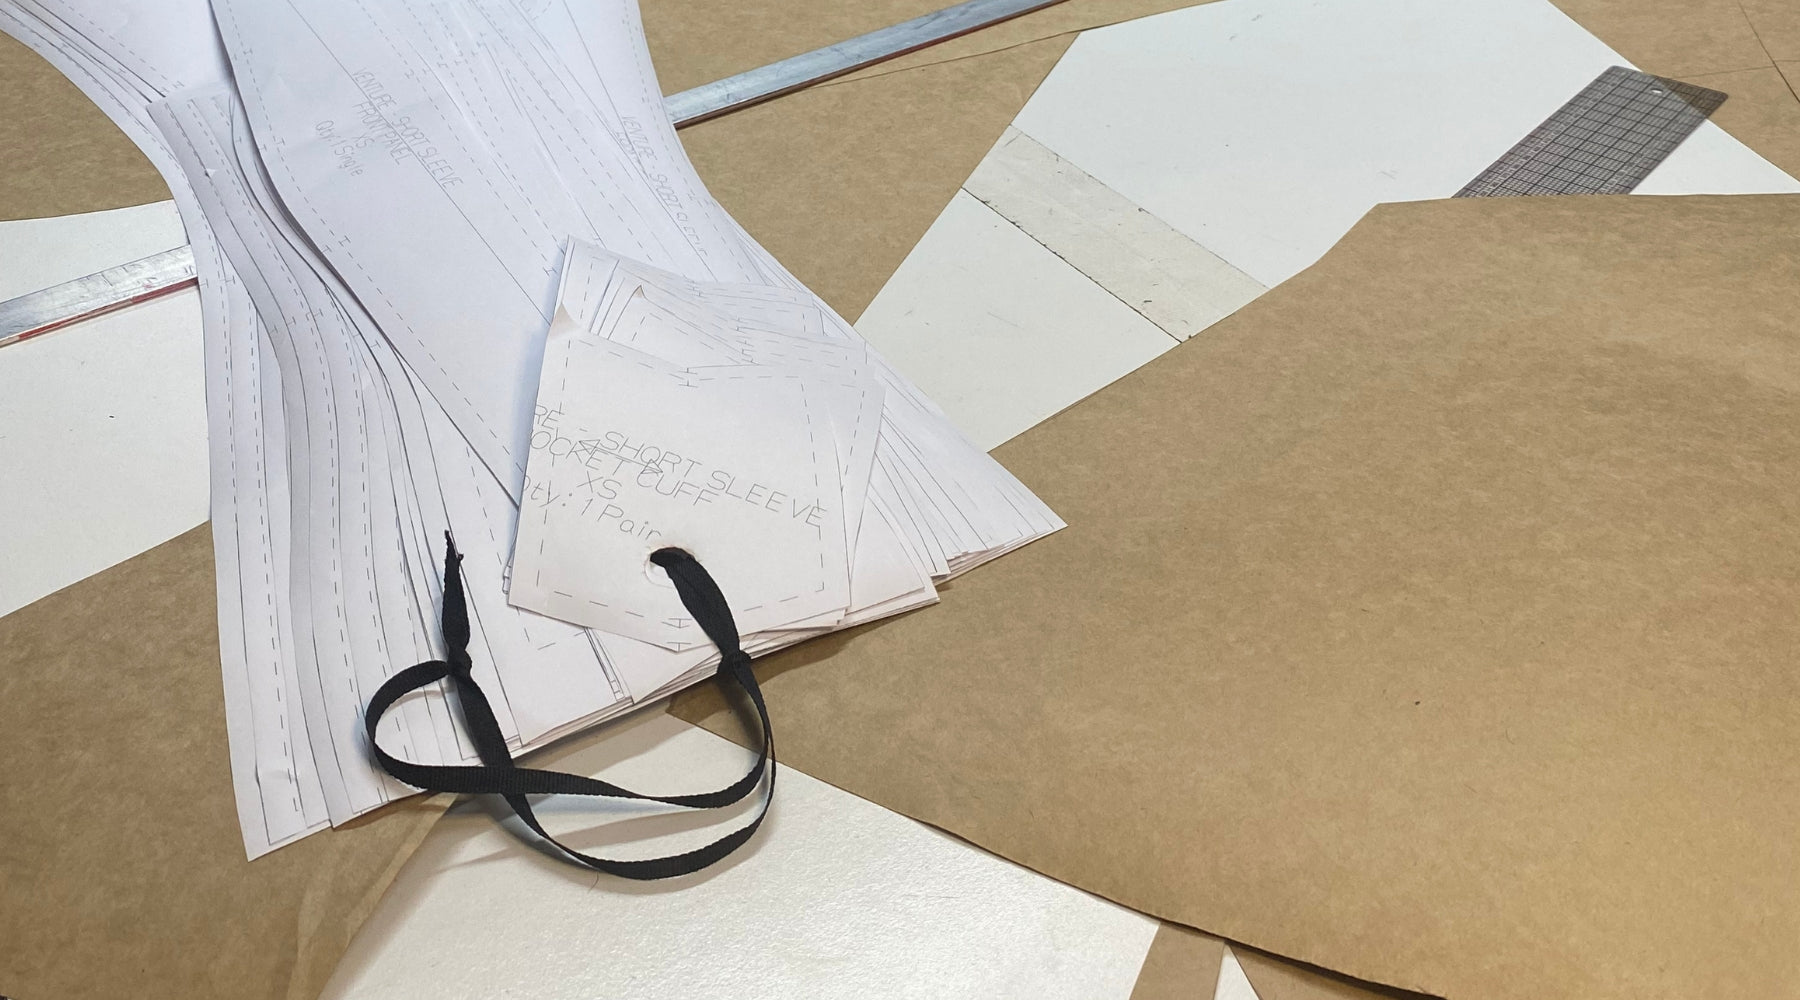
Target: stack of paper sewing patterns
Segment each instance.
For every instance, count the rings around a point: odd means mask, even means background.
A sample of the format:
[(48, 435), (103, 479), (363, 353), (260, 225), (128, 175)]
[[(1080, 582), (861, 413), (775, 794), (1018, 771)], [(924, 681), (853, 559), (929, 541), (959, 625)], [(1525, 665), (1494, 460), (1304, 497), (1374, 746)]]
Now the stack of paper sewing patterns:
[[(647, 555), (668, 544), (689, 548), (720, 583), (752, 653), (931, 603), (937, 582), (1061, 527), (1062, 523), (737, 226), (697, 180), (665, 114), (633, 0), (0, 0), (0, 27), (33, 46), (91, 95), (158, 165), (180, 205), (201, 275), (221, 647), (239, 817), (251, 857), (411, 793), (373, 766), (360, 720), (366, 700), (392, 672), (436, 656), (442, 538), (449, 531), (464, 552), (475, 670), (513, 747), (528, 750), (710, 676), (718, 659)], [(475, 757), (441, 689), (406, 699), (383, 721), (382, 745), (419, 763), (459, 763)]]

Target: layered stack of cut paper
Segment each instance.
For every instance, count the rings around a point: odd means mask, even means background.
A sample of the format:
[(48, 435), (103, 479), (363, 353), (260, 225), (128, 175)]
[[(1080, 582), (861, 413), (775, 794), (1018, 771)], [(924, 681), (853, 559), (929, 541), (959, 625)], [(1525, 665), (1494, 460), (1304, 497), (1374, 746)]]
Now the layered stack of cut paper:
[[(159, 166), (181, 206), (202, 279), (221, 646), (239, 816), (251, 856), (411, 793), (372, 766), (360, 717), (369, 696), (394, 671), (437, 655), (442, 539), (449, 532), (465, 553), (476, 672), (513, 747), (527, 750), (709, 676), (718, 660), (646, 555), (671, 543), (692, 549), (727, 593), (750, 650), (762, 651), (934, 601), (936, 582), (1059, 528), (1062, 523), (737, 226), (703, 188), (673, 135), (632, 1), (402, 0), (254, 4), (244, 0), (5, 0), (0, 26), (35, 47), (93, 96)], [(402, 702), (377, 735), (393, 753), (427, 764), (473, 760), (445, 693), (433, 689)]]

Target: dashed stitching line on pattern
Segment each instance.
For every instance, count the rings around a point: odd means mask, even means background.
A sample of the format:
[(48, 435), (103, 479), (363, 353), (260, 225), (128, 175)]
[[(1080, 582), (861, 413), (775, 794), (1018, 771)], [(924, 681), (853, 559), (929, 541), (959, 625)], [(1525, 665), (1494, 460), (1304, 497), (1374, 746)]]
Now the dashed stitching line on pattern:
[[(238, 420), (235, 404), (236, 385), (230, 340), (231, 320), (230, 300), (221, 289), (211, 289), (218, 302), (217, 309), (218, 337), (227, 341), (221, 354), (222, 360), (224, 412), (226, 439), (222, 446), (227, 456), (230, 522), (228, 535), (232, 540), (234, 557), (241, 562), (242, 545), (239, 541), (245, 530), (237, 505), (239, 472), (237, 448)], [(278, 698), (277, 725), (282, 735), (281, 746), (284, 766), (290, 789), (289, 807), (296, 813), (302, 812), (298, 791), (298, 780), (287, 732), (285, 709)], [(258, 794), (258, 806), (262, 816), (265, 839), (272, 843), (276, 838), (270, 835), (271, 823), (268, 798)], [(239, 641), (245, 656), (244, 666), (247, 674), (251, 663), (247, 632), (241, 623)], [(238, 585), (238, 605), (241, 621), (245, 621), (244, 576), (240, 570)], [(273, 585), (265, 557), (264, 581), (272, 596)], [(253, 708), (248, 717), (255, 746), (256, 714)], [(220, 346), (211, 342), (216, 338), (208, 335), (206, 347), (210, 351), (218, 351)], [(265, 600), (265, 609), (271, 614), (270, 623), (273, 627), (272, 597)], [(280, 684), (279, 653), (277, 648), (275, 677)], [(202, 290), (205, 295), (211, 280), (202, 280)]]
[[(515, 109), (537, 135), (540, 146), (544, 146), (542, 133), (531, 123), (523, 107), (519, 105), (521, 95), (517, 86), (509, 81), (512, 75), (502, 63), (498, 56), (488, 52), (490, 65), (499, 78), (498, 82), (512, 102)], [(590, 229), (594, 229), (592, 222), (579, 198), (565, 186), (563, 190)], [(554, 231), (562, 227), (552, 225), (533, 207), (533, 211), (537, 214), (545, 230)], [(477, 85), (475, 89), (492, 110), (493, 104), (485, 89)], [(514, 178), (513, 183), (519, 190), (521, 195), (529, 200), (530, 192)], [(505, 124), (502, 117), (497, 111), (493, 113), (493, 120), (498, 124)], [(506, 147), (504, 143), (489, 143), (490, 148), (496, 150)], [(502, 165), (503, 173), (505, 160), (496, 154), (495, 162)], [(546, 164), (555, 169), (555, 163), (546, 158)], [(482, 16), (491, 24), (484, 11)], [(548, 267), (548, 255), (546, 255), (546, 267)]]
[[(328, 425), (324, 438), (327, 449), (327, 485), (325, 509), (331, 538), (341, 538), (341, 523), (338, 506), (339, 484), (339, 445), (337, 427), (336, 394), (326, 366), (323, 387), (324, 412)], [(331, 585), (333, 600), (328, 602), (336, 627), (337, 648), (344, 667), (342, 673), (351, 695), (353, 705), (359, 708), (362, 702), (354, 664), (350, 655), (341, 585), (342, 570), (338, 548), (334, 545), (327, 548), (327, 578)], [(222, 201), (228, 197), (249, 206), (250, 210), (231, 215), (231, 229), (242, 241), (252, 236), (260, 239), (269, 252), (275, 252), (263, 227), (255, 225), (248, 236), (235, 220), (242, 218), (253, 222), (260, 217), (246, 190), (234, 184), (220, 184), (216, 182), (212, 184), (213, 195)], [(201, 136), (215, 155), (215, 162), (229, 163), (233, 161), (217, 142), (210, 129), (201, 127)], [(303, 340), (296, 337), (293, 321), (281, 316), (282, 325), (299, 361), (300, 348)], [(295, 299), (305, 300), (283, 264), (282, 272), (274, 277), (284, 278)], [(273, 280), (269, 272), (253, 254), (250, 263), (266, 283)], [(324, 367), (314, 351), (307, 351), (307, 361), (314, 367)], [(316, 484), (312, 484), (309, 477), (308, 499), (309, 507), (314, 506)], [(338, 750), (338, 739), (334, 736), (329, 739), (335, 755)], [(377, 785), (376, 793), (384, 802), (387, 798), (385, 792)], [(312, 632), (316, 640), (320, 633), (315, 626)], [(340, 774), (344, 771), (340, 756), (338, 763)], [(214, 110), (222, 110), (216, 97)], [(238, 179), (235, 169), (229, 177)], [(195, 148), (196, 159), (202, 159)], [(309, 420), (313, 411), (307, 408)], [(300, 374), (305, 377), (306, 372), (303, 368)]]
[[(196, 129), (207, 142), (210, 147), (223, 159), (223, 153), (217, 145), (209, 129), (201, 119), (196, 116)], [(206, 162), (192, 142), (191, 134), (184, 128), (183, 138), (195, 160), (202, 163)], [(338, 766), (340, 774), (342, 774), (342, 760), (337, 756), (338, 750), (335, 739), (330, 744), (333, 754), (333, 763)], [(224, 196), (224, 192), (214, 185), (210, 188), (214, 197), (221, 200)], [(213, 100), (215, 114), (221, 111), (220, 100), (216, 96)], [(229, 227), (233, 233), (237, 231), (235, 222)]]
[[(561, 114), (567, 128), (552, 128), (551, 132), (569, 155), (576, 170), (588, 181), (590, 188), (596, 192), (607, 209), (630, 236), (641, 258), (649, 253), (638, 234), (642, 231), (629, 225), (612, 197), (613, 192), (624, 189), (611, 168), (615, 161), (624, 166), (620, 159), (624, 152), (615, 141), (611, 156), (601, 149), (586, 141), (592, 133), (592, 129), (583, 129), (575, 117), (574, 101), (558, 101), (556, 95), (535, 70), (536, 64), (521, 58), (520, 63), (526, 68), (537, 93), (548, 99), (553, 110)], [(513, 51), (524, 51), (500, 24), (496, 23), (483, 5), (482, 16), (502, 39), (512, 46)], [(588, 171), (589, 160), (600, 162), (606, 176), (604, 184), (596, 183)], [(568, 145), (571, 134), (582, 141), (592, 156), (583, 156)], [(642, 222), (650, 222), (634, 204), (626, 202)], [(526, 119), (543, 140), (544, 132), (527, 114)], [(515, 85), (511, 92), (516, 99), (527, 95)], [(504, 76), (513, 76), (511, 72), (495, 63)], [(552, 77), (562, 90), (564, 82), (552, 73)], [(539, 114), (548, 121), (551, 116), (539, 109)], [(665, 221), (673, 225), (676, 220), (665, 215)], [(589, 124), (598, 127), (600, 122), (588, 119)], [(602, 126), (599, 131), (611, 135)], [(534, 100), (532, 103), (535, 109), (539, 104)], [(684, 238), (680, 243), (687, 245)], [(663, 249), (668, 250), (665, 243)]]
[[(796, 382), (802, 394), (803, 402), (802, 408), (806, 418), (816, 497), (822, 496), (822, 485), (818, 478), (818, 464), (817, 441), (810, 407), (804, 404), (804, 384), (797, 376), (776, 373), (694, 376), (684, 372), (679, 375), (684, 379), (694, 379), (694, 383), (680, 382), (686, 388), (702, 388), (696, 383), (703, 381), (782, 380)], [(613, 348), (609, 342), (596, 343), (573, 339), (570, 344), (587, 347), (612, 357), (616, 360), (654, 371), (656, 367), (648, 362), (630, 358)], [(818, 556), (820, 567), (820, 582), (813, 592), (823, 592), (828, 586), (828, 571), (824, 561), (824, 553), (821, 549)], [(740, 606), (736, 610), (744, 613), (761, 609), (764, 605)]]
[[(406, 561), (400, 533), (401, 508), (408, 504), (393, 481), (396, 470), (392, 442), (393, 429), (388, 407), (382, 405), (376, 428), (381, 440), (380, 453), (386, 456), (381, 475), (370, 479), (378, 491), (383, 491), (382, 482), (386, 484), (383, 498), (388, 502), (379, 506), (382, 511), (392, 508), (391, 537), (384, 539), (391, 543), (390, 565), (400, 564), (403, 574)], [(386, 399), (391, 406), (391, 399), (383, 394), (378, 383), (378, 377), (371, 369), (372, 357), (366, 361), (346, 334), (346, 341), (357, 367), (360, 385), (364, 385), (371, 397), (379, 401)], [(403, 719), (401, 729), (406, 741), (405, 748), (409, 759), (417, 760), (418, 742), (412, 739), (410, 724)], [(384, 640), (388, 622), (379, 606), (371, 617), (381, 636), (384, 650), (390, 648)], [(409, 631), (414, 617), (410, 600), (401, 596), (400, 601), (405, 611)], [(354, 319), (340, 305), (339, 310), (344, 330), (353, 329)], [(389, 654), (384, 676), (392, 677), (394, 661)], [(369, 559), (372, 567), (377, 566), (372, 542)], [(372, 539), (377, 518), (370, 516)], [(417, 634), (414, 630), (412, 637), (416, 648)], [(386, 592), (378, 588), (378, 594)], [(388, 522), (384, 516), (380, 521)]]
[[(536, 220), (539, 228), (551, 233), (556, 229), (539, 209), (530, 187), (522, 183), (503, 158), (495, 157), (494, 161), (496, 168), (507, 182), (516, 190)], [(491, 96), (486, 89), (478, 85), (472, 88), (461, 88), (465, 94), (471, 89), (487, 107), (489, 119), (498, 124), (503, 124), (503, 118), (495, 108)], [(479, 120), (471, 118), (470, 123), (485, 138), (491, 139), (492, 134), (486, 125), (481, 124)], [(550, 254), (540, 253), (540, 259), (547, 269), (550, 265)], [(514, 221), (519, 224), (522, 232), (527, 230), (516, 214), (512, 214)], [(504, 144), (489, 142), (493, 148), (499, 148)]]
[[(416, 345), (434, 365), (440, 374), (468, 408), (468, 414), (489, 436), (520, 472), (524, 471), (510, 445), (499, 436), (483, 417), (479, 409), (469, 398), (467, 392), (446, 369), (427, 343), (404, 317), (381, 286), (356, 257), (354, 252), (340, 246), (344, 257), (365, 280), (366, 286), (372, 289)], [(286, 176), (298, 202), (307, 207), (316, 223), (334, 240), (343, 241), (348, 238), (337, 231), (311, 201), (305, 197), (303, 188), (285, 160), (277, 156), (274, 163)], [(249, 91), (260, 96), (253, 86)]]
[(55, 10), (46, 2), (45, 7), (59, 18), (67, 21), (71, 15), (85, 23), (90, 30), (82, 33), (92, 36), (96, 35), (106, 38), (119, 48), (137, 59), (143, 70), (151, 74), (155, 79), (145, 78), (165, 95), (177, 88), (177, 84), (160, 72), (153, 61), (148, 59), (116, 35), (101, 26), (84, 12), (78, 9)]
[[(505, 198), (482, 167), (482, 161), (475, 157), (464, 143), (460, 134), (453, 125), (448, 125), (447, 132), (473, 171), (482, 181), (496, 202), (500, 204), (507, 215), (518, 228), (520, 234), (528, 244), (534, 244), (533, 235), (530, 230), (513, 209), (512, 203)], [(397, 42), (389, 35), (384, 26), (371, 14), (361, 0), (353, 0), (357, 5), (396, 58), (401, 64), (405, 63), (406, 57)], [(425, 39), (432, 37), (429, 27), (407, 4), (407, 9)], [(435, 111), (439, 111), (440, 121), (448, 122), (448, 116), (442, 114), (437, 107), (436, 96), (427, 91), (424, 95)], [(479, 122), (475, 122), (464, 116), (463, 120), (468, 123), (485, 139), (491, 139)], [(539, 258), (547, 268), (549, 262), (549, 256), (540, 250)], [(499, 163), (499, 157), (494, 157), (493, 162)], [(382, 115), (382, 122), (387, 123), (386, 117)], [(490, 141), (490, 147), (498, 147)], [(512, 186), (518, 187), (515, 181)], [(475, 228), (471, 222), (471, 229)], [(487, 243), (484, 236), (483, 242)], [(450, 196), (444, 192), (446, 197)]]
[[(636, 75), (638, 99), (642, 107), (652, 111), (647, 116), (659, 134), (659, 143), (672, 147), (676, 160), (686, 160), (679, 141), (675, 139), (673, 125), (661, 114), (663, 95), (653, 88), (656, 77), (650, 58), (641, 18), (634, 17), (637, 8), (631, 6), (621, 12), (616, 22), (623, 30), (624, 36), (630, 40), (631, 58), (638, 71)], [(687, 190), (688, 200), (700, 205), (707, 225), (717, 239), (735, 259), (735, 264), (753, 274), (756, 269), (747, 249), (720, 224), (719, 213), (713, 210), (708, 198), (698, 196), (694, 190), (691, 165), (688, 169), (673, 168), (672, 173)], [(707, 271), (718, 278), (717, 270), (706, 260)], [(592, 65), (595, 61), (583, 38), (583, 46)], [(698, 228), (690, 240), (698, 247)], [(599, 68), (595, 64), (595, 73), (599, 76)], [(640, 171), (645, 169), (639, 158)]]
[[(289, 292), (306, 309), (298, 319), (305, 319), (304, 327), (311, 331), (306, 343), (312, 345), (307, 353), (323, 373), (326, 408), (330, 418), (329, 451), (330, 458), (329, 493), (332, 502), (328, 506), (332, 536), (341, 542), (342, 538), (340, 456), (343, 440), (337, 406), (338, 388), (326, 352), (317, 316), (309, 305), (290, 268), (272, 239), (258, 212), (250, 211), (242, 215), (255, 224), (249, 233), (260, 241), (269, 257), (280, 269), (274, 276), (282, 280)], [(340, 641), (347, 651), (352, 644), (348, 639), (341, 583), (344, 574), (338, 545), (330, 549), (333, 596), (339, 599), (333, 603)], [(356, 679), (353, 660), (346, 651), (344, 659), (349, 671), (349, 686), (360, 705), (360, 688)], [(245, 185), (243, 190), (231, 188), (238, 199), (253, 209), (257, 206)], [(209, 138), (209, 144), (222, 159), (226, 154)], [(269, 271), (258, 263), (256, 270), (269, 280)], [(289, 336), (293, 336), (293, 321), (288, 321)], [(366, 453), (360, 457), (366, 474)], [(362, 442), (357, 441), (359, 452)]]
[[(293, 790), (289, 805), (298, 813), (303, 811), (298, 792), (299, 781), (295, 768), (287, 716), (283, 662), (278, 640), (279, 629), (275, 615), (273, 569), (266, 551), (263, 556), (265, 592), (265, 610), (268, 615), (271, 658), (276, 682), (274, 687), (278, 728), (282, 734), (282, 749), (288, 777)], [(222, 325), (229, 331), (230, 315), (230, 296), (224, 296), (220, 304)], [(201, 158), (189, 139), (184, 126), (179, 131), (183, 142), (197, 162)], [(235, 435), (236, 412), (228, 398), (227, 413), (228, 429)], [(263, 469), (263, 453), (260, 432), (257, 436), (255, 452), (258, 470)], [(259, 803), (263, 808), (265, 836), (269, 828), (266, 802), (259, 797)], [(268, 527), (265, 501), (260, 518), (266, 539)], [(232, 479), (235, 493), (236, 471), (236, 453), (232, 448)], [(252, 382), (253, 402), (260, 406), (260, 389)], [(228, 392), (230, 383), (229, 370), (231, 356), (228, 341), (226, 355)], [(248, 647), (246, 647), (246, 669), (248, 665)], [(266, 490), (259, 496), (266, 501)], [(227, 282), (232, 280), (231, 275), (225, 275)], [(254, 712), (251, 721), (254, 728)]]
[[(648, 256), (648, 251), (638, 234), (639, 230), (628, 223), (610, 195), (611, 191), (619, 189), (620, 185), (611, 176), (607, 177), (608, 184), (603, 185), (595, 180), (588, 168), (589, 160), (570, 147), (568, 133), (576, 130), (551, 128), (551, 134), (569, 157), (575, 170), (599, 196), (601, 202), (624, 231), (629, 234), (638, 256)], [(528, 102), (539, 116), (547, 117), (530, 96), (515, 84), (511, 90), (515, 98)], [(538, 127), (528, 113), (525, 117), (548, 149), (549, 142), (542, 129)], [(503, 75), (513, 76), (507, 69), (499, 67)], [(534, 77), (533, 82), (541, 89), (543, 84)], [(576, 197), (577, 205), (583, 200)]]

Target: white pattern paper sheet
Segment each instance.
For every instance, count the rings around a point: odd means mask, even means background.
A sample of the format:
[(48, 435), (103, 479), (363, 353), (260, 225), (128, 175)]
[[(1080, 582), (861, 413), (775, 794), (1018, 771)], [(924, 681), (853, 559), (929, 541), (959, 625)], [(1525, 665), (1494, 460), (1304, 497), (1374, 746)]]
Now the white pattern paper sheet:
[[(239, 819), (251, 857), (412, 793), (375, 766), (362, 717), (373, 691), (406, 666), (437, 657), (445, 536), (462, 549), (474, 671), (510, 747), (527, 751), (705, 679), (719, 662), (643, 559), (649, 543), (691, 546), (732, 593), (748, 651), (761, 652), (936, 600), (935, 582), (1057, 529), (1062, 523), (751, 239), (706, 192), (673, 136), (632, 0), (0, 0), (0, 26), (55, 62), (143, 148), (170, 183), (200, 275), (222, 669)], [(617, 496), (651, 505), (633, 514), (601, 504), (587, 523), (524, 497), (538, 404), (548, 400), (565, 421), (590, 421), (695, 460), (614, 468)], [(455, 764), (475, 759), (453, 701), (436, 685), (403, 698), (374, 735), (387, 749), (419, 764)], [(560, 301), (569, 342), (555, 342), (571, 393), (552, 402), (540, 382), (547, 336)], [(566, 454), (529, 484), (565, 494), (587, 486)], [(628, 384), (606, 358), (643, 357), (666, 378)]]
[[(837, 387), (800, 366), (740, 366), (684, 369), (606, 339), (562, 335), (553, 324), (538, 411), (539, 427), (531, 454), (511, 595), (516, 605), (677, 650), (707, 641), (677, 601), (671, 583), (647, 562), (651, 551), (672, 545), (693, 553), (727, 592), (740, 631), (756, 632), (787, 628), (814, 618), (835, 625), (849, 605), (849, 566), (844, 529), (845, 484), (835, 440), (856, 430), (839, 426), (830, 395)], [(867, 382), (846, 387), (857, 396), (880, 389)], [(619, 315), (627, 319), (644, 297), (633, 295)]]

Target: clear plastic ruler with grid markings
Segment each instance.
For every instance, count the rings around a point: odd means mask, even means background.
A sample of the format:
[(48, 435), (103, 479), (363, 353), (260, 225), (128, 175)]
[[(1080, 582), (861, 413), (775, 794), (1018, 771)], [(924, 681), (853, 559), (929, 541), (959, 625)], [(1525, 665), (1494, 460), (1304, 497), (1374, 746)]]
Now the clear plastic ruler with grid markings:
[(1728, 97), (1720, 92), (1618, 66), (1611, 67), (1457, 193), (1456, 197), (1629, 193), (1699, 127)]

